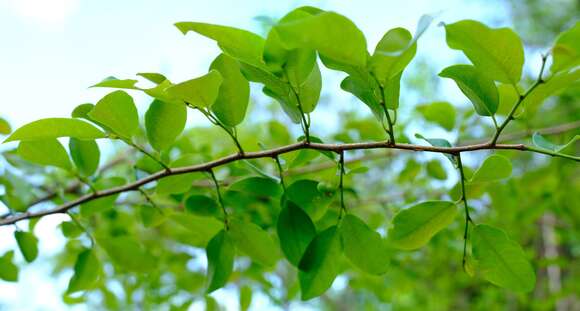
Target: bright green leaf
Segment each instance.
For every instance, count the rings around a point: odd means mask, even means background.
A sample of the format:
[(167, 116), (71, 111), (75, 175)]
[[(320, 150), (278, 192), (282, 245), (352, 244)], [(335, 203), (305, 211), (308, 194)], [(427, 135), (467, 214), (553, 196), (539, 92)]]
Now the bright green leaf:
[(106, 78), (102, 81), (92, 86), (93, 87), (106, 87), (110, 88), (131, 89), (137, 90), (140, 89), (135, 86), (135, 85), (138, 81), (137, 80), (127, 79), (118, 79), (114, 77), (111, 76)]
[(265, 266), (271, 266), (275, 264), (278, 258), (277, 247), (267, 232), (255, 224), (234, 219), (229, 222), (229, 233), (236, 247), (248, 255), (255, 261)]
[(124, 236), (106, 237), (98, 237), (97, 241), (100, 246), (104, 248), (107, 253), (114, 263), (125, 270), (135, 272), (150, 273), (156, 266), (156, 259), (147, 251), (143, 247), (134, 237), (123, 235)]
[(159, 100), (154, 100), (149, 107), (145, 115), (145, 126), (148, 139), (152, 147), (159, 151), (165, 150), (171, 146), (175, 140), (181, 133), (185, 127), (187, 116), (187, 107), (183, 104), (166, 103)]
[(319, 296), (325, 292), (332, 284), (339, 272), (342, 251), (340, 235), (336, 226), (332, 226), (318, 234), (311, 242), (308, 246), (299, 264), (299, 278), (302, 295), (301, 296), (302, 300), (307, 300)]
[(125, 138), (130, 138), (136, 134), (139, 126), (138, 113), (132, 97), (124, 91), (115, 91), (108, 94), (99, 101), (88, 115), (92, 119), (106, 126), (116, 134)]
[(227, 126), (234, 127), (242, 122), (245, 116), (249, 100), (250, 90), (249, 83), (242, 74), (239, 64), (235, 59), (225, 54), (220, 54), (211, 64), (210, 69), (217, 70), (223, 78), (216, 101), (211, 107), (211, 109), (219, 119)]
[(11, 127), (9, 123), (4, 119), (0, 117), (0, 135), (7, 135), (11, 133)]
[(282, 209), (278, 218), (277, 227), (277, 233), (280, 240), (280, 245), (283, 252), (290, 263), (297, 266), (309, 244), (316, 235), (316, 229), (313, 222), (304, 210), (292, 202), (287, 202), (286, 207)]
[(69, 294), (76, 292), (85, 290), (92, 289), (96, 282), (99, 276), (100, 272), (100, 264), (95, 254), (94, 250), (90, 249), (84, 249), (78, 256), (74, 268), (74, 275), (70, 280), (68, 285), (67, 292)]
[(580, 22), (576, 22), (574, 26), (566, 31), (561, 33), (556, 40), (554, 47), (552, 49), (553, 62), (550, 70), (554, 73), (576, 67), (580, 64)]
[(511, 176), (512, 168), (511, 163), (509, 159), (503, 156), (497, 154), (493, 154), (486, 158), (482, 164), (477, 171), (473, 174), (473, 176), (469, 182), (475, 183), (482, 182), (491, 182), (501, 180), (507, 178)]
[(434, 235), (449, 225), (453, 220), (457, 213), (457, 208), (455, 203), (446, 201), (426, 201), (402, 210), (393, 218), (393, 226), (389, 233), (389, 238), (397, 248), (405, 250), (414, 250), (422, 247), (427, 244)]
[(44, 139), (48, 138), (73, 137), (80, 139), (93, 139), (104, 138), (105, 134), (89, 123), (77, 119), (61, 118), (48, 118), (35, 121), (27, 124), (14, 131), (4, 142), (15, 141), (27, 141)]
[(344, 249), (344, 253), (349, 260), (358, 268), (368, 273), (378, 275), (384, 274), (387, 271), (390, 259), (389, 255), (389, 251), (386, 246), (385, 242), (378, 233), (369, 228), (361, 219), (348, 213), (343, 219), (339, 229)]
[(235, 58), (259, 68), (264, 66), (262, 59), (262, 53), (264, 45), (264, 39), (254, 33), (244, 30), (231, 27), (204, 23), (190, 22), (179, 22), (174, 25), (185, 35), (188, 31), (194, 31), (217, 42), (222, 51)]
[(450, 131), (454, 128), (456, 116), (456, 112), (454, 107), (450, 103), (446, 102), (434, 102), (432, 103), (418, 106), (417, 109), (421, 114), (427, 121), (435, 123)]
[(19, 268), (13, 262), (14, 251), (7, 251), (4, 255), (0, 257), (0, 279), (5, 281), (12, 282), (17, 282), (18, 280)]
[(529, 292), (533, 290), (535, 286), (536, 279), (534, 270), (521, 247), (507, 236), (503, 231), (488, 225), (481, 224), (476, 226), (473, 231), (471, 239), (473, 256), (476, 261), (476, 268), (486, 280), (498, 286), (521, 292)]
[(456, 65), (445, 68), (439, 75), (439, 76), (453, 79), (464, 94), (472, 103), (477, 113), (482, 116), (491, 116), (496, 113), (499, 105), (499, 97), (497, 89), (493, 80), (489, 79), (480, 71), (476, 67), (469, 65)]
[(207, 246), (206, 250), (208, 265), (207, 277), (208, 281), (207, 293), (210, 293), (224, 286), (227, 282), (233, 270), (234, 257), (235, 255), (234, 244), (227, 231), (222, 230), (210, 240)]
[(218, 96), (220, 86), (223, 80), (221, 74), (216, 70), (211, 70), (209, 73), (203, 76), (180, 83), (167, 88), (166, 91), (172, 97), (182, 100), (195, 107), (204, 108), (208, 108), (214, 104)]
[(72, 159), (80, 173), (85, 176), (90, 176), (94, 174), (98, 168), (99, 163), (100, 159), (100, 152), (99, 148), (97, 144), (94, 140), (80, 140), (72, 137), (69, 141), (69, 148), (71, 155)]
[(446, 33), (446, 40), (449, 47), (453, 49), (460, 50), (470, 59), (472, 63), (492, 79), (504, 83), (517, 84), (521, 78), (522, 69), (524, 62), (524, 54), (523, 43), (517, 34), (508, 28), (490, 28), (479, 22), (471, 20), (465, 20), (450, 24), (445, 25)]
[(362, 68), (366, 67), (367, 55), (366, 44), (366, 40), (362, 32), (358, 29), (354, 23), (347, 18), (334, 12), (324, 12), (319, 14), (280, 24), (273, 28), (277, 31), (282, 43), (286, 49), (305, 48), (316, 50), (320, 53), (334, 62), (351, 66)]
[(20, 250), (23, 256), (28, 263), (33, 262), (37, 258), (38, 254), (38, 239), (34, 235), (34, 234), (30, 232), (26, 232), (18, 230), (14, 232), (14, 235)]
[(71, 163), (68, 155), (65, 149), (57, 139), (42, 139), (44, 140), (28, 141), (20, 141), (17, 151), (19, 156), (28, 161), (37, 164), (47, 166), (53, 166), (68, 170), (71, 168)]

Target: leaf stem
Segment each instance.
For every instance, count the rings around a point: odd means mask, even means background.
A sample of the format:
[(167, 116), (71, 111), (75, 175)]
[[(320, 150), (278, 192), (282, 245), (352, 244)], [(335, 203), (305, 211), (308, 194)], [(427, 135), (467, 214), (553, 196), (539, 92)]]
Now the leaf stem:
[(340, 222), (341, 218), (342, 220), (343, 214), (344, 213), (346, 213), (346, 207), (344, 201), (344, 191), (343, 178), (345, 174), (344, 161), (344, 151), (340, 151), (339, 154), (339, 173), (340, 175), (339, 180), (340, 202), (340, 210), (338, 218)]
[[(514, 119), (514, 115), (521, 104), (528, 95), (537, 87), (541, 84), (545, 82), (542, 77), (545, 67), (548, 55), (542, 55), (542, 62), (540, 71), (538, 77), (534, 83), (525, 93), (520, 95), (517, 101), (514, 105), (506, 118), (502, 124), (497, 128), (495, 133), (490, 143), (491, 145), (495, 145), (501, 133), (504, 129), (509, 123), (510, 121)], [(514, 87), (517, 91), (517, 88), (514, 84)]]
[(171, 168), (156, 157), (152, 154), (147, 151), (142, 147), (136, 144), (129, 139), (123, 138), (119, 138), (123, 141), (130, 146), (136, 149), (156, 162), (166, 170), (164, 171), (170, 172)]
[(461, 196), (460, 200), (464, 203), (465, 218), (464, 241), (463, 251), (462, 266), (465, 271), (465, 267), (467, 256), (467, 246), (468, 236), (469, 222), (473, 223), (469, 213), (469, 209), (468, 202), (466, 197), (465, 184), (465, 178), (462, 161), (460, 152), (456, 156), (458, 164), (458, 169), (460, 173), (461, 185)]
[(188, 106), (198, 110), (199, 111), (213, 124), (220, 127), (221, 128), (230, 136), (237, 148), (240, 154), (244, 155), (244, 151), (237, 137), (237, 132), (236, 134), (235, 128), (230, 129), (217, 118), (208, 111), (200, 108), (191, 106), (188, 103)]
[(278, 155), (277, 155), (273, 157), (277, 165), (280, 181), (280, 183), (283, 189), (285, 195), (286, 191), (286, 188), (282, 166)]
[(209, 169), (207, 172), (209, 173), (214, 183), (218, 199), (219, 204), (223, 212), (224, 216), (224, 225), (226, 230), (228, 230), (229, 229), (228, 214), (222, 199), (220, 187), (216, 177), (213, 171), (213, 169)]
[(68, 216), (69, 216), (74, 223), (86, 233), (89, 238), (91, 243), (91, 247), (94, 247), (95, 245), (95, 241), (92, 235), (85, 226), (83, 226), (79, 220), (69, 211), (67, 211)]
[(390, 114), (386, 105), (386, 100), (384, 94), (384, 90), (383, 85), (382, 87), (377, 79), (377, 83), (379, 83), (379, 87), (381, 94), (381, 105), (385, 114), (387, 120), (388, 126), (388, 130), (387, 132), (389, 136), (389, 143), (391, 144), (395, 144), (395, 140), (393, 128), (393, 123), (390, 117)]

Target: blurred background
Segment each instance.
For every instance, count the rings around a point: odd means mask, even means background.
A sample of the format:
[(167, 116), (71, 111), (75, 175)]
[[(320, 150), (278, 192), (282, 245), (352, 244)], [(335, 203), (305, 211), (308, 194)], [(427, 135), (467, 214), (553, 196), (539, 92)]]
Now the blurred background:
[[(251, 0), (173, 1), (133, 0), (126, 1), (36, 0), (0, 0), (0, 115), (15, 128), (40, 118), (68, 116), (78, 104), (97, 101), (110, 90), (88, 88), (106, 77), (131, 78), (138, 72), (159, 72), (176, 82), (203, 75), (219, 51), (216, 43), (197, 35), (183, 36), (172, 24), (179, 21), (199, 21), (238, 27), (264, 35), (275, 20), (298, 6), (311, 5), (346, 15), (362, 30), (371, 50), (388, 29), (401, 26), (413, 31), (421, 15), (432, 14), (437, 18), (419, 42), (417, 55), (403, 76), (399, 127), (408, 138), (420, 130), (425, 136), (446, 138), (455, 142), (468, 142), (490, 136), (489, 122), (471, 115), (471, 106), (452, 82), (439, 79), (436, 74), (451, 64), (466, 62), (462, 54), (447, 47), (443, 28), (436, 25), (440, 22), (450, 23), (462, 19), (475, 19), (494, 27), (509, 26), (521, 36), (526, 47), (525, 81), (531, 81), (539, 72), (540, 54), (547, 52), (558, 33), (572, 26), (580, 15), (580, 0), (545, 0), (351, 1), (263, 1)], [(580, 171), (575, 163), (507, 152), (514, 160), (514, 178), (508, 182), (473, 190), (472, 198), (479, 217), (502, 227), (534, 257), (538, 276), (538, 288), (532, 294), (512, 294), (473, 280), (461, 270), (461, 228), (459, 224), (438, 236), (425, 250), (405, 255), (394, 262), (409, 267), (384, 277), (343, 276), (336, 280), (331, 292), (311, 303), (289, 303), (274, 289), (285, 283), (272, 277), (267, 293), (255, 294), (251, 308), (257, 310), (271, 309), (414, 310), (418, 309), (443, 310), (455, 307), (487, 310), (502, 309), (572, 310), (579, 307), (577, 295), (580, 291), (579, 240), (580, 200), (578, 196)], [(361, 164), (372, 168), (358, 179), (353, 178), (356, 205), (368, 210), (367, 217), (378, 227), (400, 207), (424, 198), (442, 198), (454, 191), (457, 179), (451, 165), (436, 155), (407, 155), (388, 159), (375, 157)], [(85, 304), (65, 304), (61, 299), (72, 271), (54, 268), (66, 251), (66, 242), (58, 226), (65, 216), (51, 216), (41, 221), (34, 231), (40, 239), (41, 259), (22, 268), (19, 283), (0, 282), (0, 310), (81, 310), (109, 308), (98, 295), (89, 297)], [(321, 103), (312, 116), (314, 133), (328, 141), (384, 139), (381, 128), (373, 119), (367, 108), (338, 86), (344, 75), (324, 68)], [(515, 123), (506, 132), (518, 132), (579, 121), (579, 91), (571, 91), (549, 101), (535, 118)], [(268, 130), (252, 130), (252, 125), (277, 120), (289, 137), (299, 137), (300, 127), (289, 123), (277, 104), (262, 94), (259, 87), (253, 85), (250, 109), (241, 136), (264, 135)], [(449, 130), (423, 120), (417, 106), (442, 100), (451, 102), (457, 109), (456, 124)], [(239, 308), (236, 288), (228, 288), (215, 293), (217, 303), (228, 311)], [(15, 247), (11, 227), (0, 227), (0, 254)], [(209, 125), (200, 115), (190, 112), (187, 125), (193, 130)], [(142, 115), (151, 100), (136, 92), (134, 96)], [(570, 131), (552, 136), (554, 142), (564, 141), (579, 132), (577, 126)], [(467, 166), (476, 167), (485, 154), (474, 154), (466, 158)], [(202, 297), (193, 301), (192, 310), (204, 309), (210, 304)], [(103, 147), (105, 158), (112, 158), (120, 149)], [(127, 309), (140, 309), (126, 302)], [(7, 211), (0, 202), (0, 213)], [(210, 143), (199, 139), (199, 145)]]

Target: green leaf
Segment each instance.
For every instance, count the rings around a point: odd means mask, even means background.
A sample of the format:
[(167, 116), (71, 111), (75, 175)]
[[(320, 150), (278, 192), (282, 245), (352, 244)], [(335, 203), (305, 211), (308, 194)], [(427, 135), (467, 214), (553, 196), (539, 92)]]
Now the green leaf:
[(239, 220), (234, 219), (229, 222), (229, 233), (236, 247), (251, 257), (255, 261), (260, 264), (266, 266), (271, 266), (275, 264), (278, 258), (277, 247), (267, 232), (255, 224), (247, 222), (243, 222)]
[[(115, 200), (118, 198), (119, 194), (116, 194), (89, 201), (81, 205), (80, 212), (83, 217), (87, 217), (96, 213), (102, 212), (112, 208), (115, 204)], [(118, 177), (111, 177), (109, 178), (102, 178), (93, 183), (93, 187), (94, 187), (98, 190), (103, 190), (124, 185), (126, 181), (124, 178)]]
[(316, 62), (316, 54), (312, 51), (307, 51), (308, 58), (311, 54), (312, 64), (308, 70), (301, 73), (299, 67), (308, 67), (300, 63), (305, 61), (299, 57), (293, 57), (296, 55), (305, 54), (305, 53), (292, 52), (287, 63), (285, 65), (286, 70), (291, 84), (298, 97), (301, 106), (304, 113), (310, 113), (314, 111), (319, 99), (322, 86), (321, 75), (318, 65)]
[(332, 226), (318, 234), (311, 242), (308, 246), (300, 262), (298, 275), (302, 294), (301, 296), (302, 300), (307, 300), (319, 296), (325, 292), (332, 284), (339, 272), (342, 251), (340, 235), (336, 226)]
[(17, 230), (14, 234), (16, 240), (19, 248), (23, 256), (27, 262), (31, 263), (37, 258), (38, 254), (38, 239), (34, 235), (34, 234), (30, 232), (26, 232)]
[(408, 30), (404, 28), (394, 28), (387, 32), (378, 43), (372, 56), (369, 61), (369, 65), (370, 69), (384, 87), (390, 79), (400, 79), (400, 75), (408, 64), (409, 64), (415, 55), (417, 47), (416, 41)]
[(44, 140), (28, 141), (20, 141), (17, 151), (19, 156), (28, 161), (37, 164), (45, 166), (53, 166), (61, 168), (65, 170), (70, 170), (71, 164), (69, 157), (65, 149), (57, 139), (42, 139)]
[(83, 118), (89, 120), (88, 114), (94, 107), (94, 105), (90, 103), (85, 103), (79, 105), (75, 107), (71, 113), (71, 117), (76, 118)]
[(566, 31), (561, 33), (556, 40), (554, 47), (552, 49), (553, 62), (551, 68), (551, 72), (555, 73), (561, 71), (576, 67), (580, 64), (580, 22), (576, 22), (574, 26)]
[(105, 87), (112, 88), (129, 89), (140, 90), (134, 85), (138, 82), (137, 80), (127, 79), (118, 79), (115, 77), (111, 76), (106, 78), (102, 81), (92, 86), (93, 87)]
[(324, 12), (319, 14), (280, 24), (274, 27), (280, 38), (282, 43), (287, 50), (298, 48), (306, 48), (316, 50), (322, 55), (336, 63), (362, 68), (365, 68), (367, 59), (366, 40), (362, 32), (358, 29), (354, 23), (347, 18), (334, 12)]
[(289, 262), (297, 267), (301, 259), (309, 244), (316, 235), (316, 229), (314, 224), (308, 215), (303, 209), (291, 202), (287, 202), (286, 206), (282, 209), (278, 218), (277, 227), (277, 233), (280, 240), (280, 245), (282, 250)]
[[(437, 138), (427, 138), (423, 136), (420, 134), (416, 133), (415, 136), (416, 138), (424, 140), (434, 147), (440, 147), (451, 148), (452, 146), (450, 142), (445, 139)], [(445, 154), (445, 155), (454, 166), (457, 167), (457, 161), (456, 159), (453, 155), (449, 154)]]
[(481, 70), (493, 80), (505, 83), (516, 84), (520, 81), (524, 59), (524, 53), (522, 41), (517, 34), (508, 28), (490, 28), (479, 22), (471, 20), (464, 20), (451, 24), (445, 25), (447, 43), (450, 48), (463, 51), (473, 64)]
[(387, 271), (390, 259), (389, 255), (389, 251), (386, 246), (385, 242), (378, 233), (369, 228), (361, 219), (351, 214), (347, 214), (342, 221), (339, 229), (344, 249), (344, 253), (349, 260), (358, 268), (368, 273), (378, 275), (384, 274)]
[(486, 280), (498, 286), (521, 292), (529, 292), (533, 290), (535, 286), (536, 279), (534, 270), (521, 247), (514, 241), (510, 239), (505, 232), (488, 225), (482, 224), (476, 226), (473, 231), (471, 239), (473, 256), (476, 260), (476, 268)]
[(76, 292), (85, 290), (92, 289), (98, 279), (100, 272), (100, 264), (95, 254), (94, 250), (90, 249), (84, 249), (78, 256), (74, 268), (74, 276), (70, 279), (67, 290), (67, 294), (75, 293)]
[(94, 174), (97, 170), (99, 165), (100, 157), (100, 151), (98, 146), (95, 140), (80, 140), (72, 137), (69, 141), (69, 148), (71, 155), (72, 159), (80, 173), (85, 176), (90, 176)]
[(17, 282), (18, 280), (19, 268), (13, 262), (14, 251), (7, 251), (4, 255), (0, 257), (0, 279), (10, 282)]
[(490, 182), (497, 181), (511, 177), (512, 167), (510, 160), (503, 156), (497, 154), (493, 154), (486, 158), (482, 164), (474, 174), (470, 181), (471, 183), (486, 182)]
[(245, 116), (249, 100), (250, 92), (249, 83), (243, 75), (239, 64), (235, 59), (225, 54), (220, 54), (211, 64), (210, 69), (216, 70), (221, 74), (223, 81), (220, 86), (217, 98), (211, 109), (219, 119), (227, 126), (234, 127), (242, 122)]
[(549, 141), (537, 132), (533, 134), (532, 139), (532, 143), (536, 146), (543, 149), (549, 150), (555, 152), (559, 152), (565, 149), (569, 146), (573, 144), (578, 140), (580, 140), (580, 135), (576, 135), (567, 143), (563, 145), (556, 145)]
[(369, 107), (376, 118), (381, 122), (384, 120), (384, 111), (381, 105), (382, 97), (379, 86), (373, 77), (368, 74), (364, 75), (358, 74), (347, 76), (341, 83), (340, 88), (354, 95)]
[(145, 115), (145, 126), (148, 139), (152, 147), (159, 151), (165, 150), (171, 146), (176, 139), (182, 132), (185, 127), (187, 116), (187, 107), (183, 104), (166, 103), (159, 100), (154, 100), (149, 107)]
[(139, 209), (141, 220), (145, 227), (156, 227), (160, 225), (166, 221), (167, 217), (164, 213), (161, 212), (160, 208), (150, 205), (142, 205)]
[(207, 246), (206, 250), (208, 265), (208, 270), (207, 274), (208, 284), (207, 293), (210, 293), (224, 286), (227, 282), (233, 270), (235, 251), (233, 242), (227, 231), (222, 230), (210, 240)]
[(160, 84), (167, 80), (167, 79), (163, 74), (157, 73), (137, 73), (137, 75), (142, 77), (156, 84)]
[(286, 194), (286, 198), (302, 208), (314, 220), (320, 219), (326, 212), (328, 206), (332, 200), (332, 194), (321, 192), (318, 188), (318, 182), (313, 180), (298, 180), (287, 187)]
[(279, 197), (282, 193), (282, 189), (279, 183), (269, 178), (259, 177), (248, 177), (235, 182), (229, 186), (228, 191), (235, 191), (259, 197), (268, 198)]
[(205, 246), (211, 238), (217, 234), (223, 227), (223, 222), (219, 221), (216, 218), (199, 216), (189, 213), (178, 212), (171, 215), (170, 218), (175, 222), (190, 231), (191, 236), (188, 236), (189, 242), (194, 245)]
[(393, 218), (393, 226), (389, 233), (389, 238), (397, 248), (405, 250), (414, 250), (422, 247), (427, 244), (434, 235), (449, 225), (453, 220), (457, 213), (457, 209), (455, 203), (446, 201), (426, 201), (402, 210)]
[(71, 221), (67, 221), (62, 223), (61, 223), (60, 227), (62, 232), (65, 237), (70, 238), (76, 238), (80, 236), (83, 232), (82, 228), (79, 227), (75, 222)]
[(427, 163), (426, 167), (428, 175), (434, 178), (439, 180), (443, 180), (447, 179), (447, 174), (445, 170), (441, 164), (438, 160), (432, 160)]
[(251, 304), (252, 300), (252, 288), (246, 285), (240, 287), (239, 299), (240, 309), (242, 311), (247, 311), (249, 308)]
[(416, 108), (427, 121), (435, 123), (450, 131), (454, 128), (456, 117), (456, 112), (454, 107), (448, 102), (433, 102), (433, 103), (421, 105)]
[(4, 119), (0, 117), (0, 135), (7, 135), (11, 133), (11, 127), (9, 123)]
[(556, 74), (543, 83), (540, 84), (529, 93), (522, 102), (521, 105), (525, 108), (526, 114), (529, 117), (534, 116), (544, 101), (551, 96), (570, 88), (577, 87), (580, 85), (580, 69), (570, 71), (562, 72)]
[(116, 134), (125, 138), (130, 138), (136, 134), (139, 126), (138, 113), (132, 97), (124, 91), (115, 91), (108, 94), (99, 101), (88, 115), (92, 119), (104, 125)]
[(14, 131), (4, 142), (15, 141), (29, 141), (49, 138), (70, 137), (74, 137), (80, 139), (93, 139), (104, 138), (105, 134), (89, 123), (77, 119), (61, 118), (48, 118), (35, 121), (27, 124)]
[(207, 196), (203, 195), (190, 195), (185, 201), (185, 207), (186, 211), (194, 214), (200, 216), (216, 216), (218, 213), (218, 206), (217, 202), (213, 199)]
[[(184, 174), (169, 176), (159, 180), (155, 191), (159, 194), (170, 194), (183, 193), (188, 191), (192, 187), (192, 183), (196, 178), (195, 174), (189, 173), (191, 174)], [(201, 161), (198, 157), (191, 155), (184, 155), (171, 163), (169, 166), (173, 168), (197, 164)]]
[(214, 104), (218, 96), (219, 89), (223, 80), (221, 74), (216, 70), (211, 70), (209, 73), (203, 76), (180, 83), (167, 88), (166, 91), (170, 96), (184, 101), (190, 105), (201, 108), (208, 108)]
[(204, 23), (190, 22), (179, 22), (174, 25), (185, 35), (188, 31), (193, 31), (216, 41), (222, 51), (229, 55), (246, 63), (250, 64), (259, 68), (264, 66), (262, 59), (262, 53), (264, 46), (264, 39), (254, 33), (244, 30), (231, 27)]
[(98, 244), (103, 247), (109, 256), (115, 264), (125, 270), (134, 272), (149, 273), (157, 266), (157, 261), (150, 253), (146, 251), (140, 243), (133, 236), (122, 235), (124, 236), (106, 237), (97, 237)]
[(445, 68), (439, 75), (439, 76), (453, 79), (464, 94), (472, 103), (477, 113), (482, 116), (491, 116), (496, 113), (499, 105), (499, 97), (497, 88), (493, 80), (489, 79), (480, 71), (476, 67), (469, 65), (456, 65)]

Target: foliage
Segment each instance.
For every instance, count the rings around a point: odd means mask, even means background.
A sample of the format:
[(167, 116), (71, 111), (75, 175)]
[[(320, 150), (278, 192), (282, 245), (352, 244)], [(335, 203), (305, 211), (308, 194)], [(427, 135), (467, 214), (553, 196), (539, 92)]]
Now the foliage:
[[(461, 139), (483, 131), (485, 141), (463, 144), (432, 136), (427, 130), (410, 138), (406, 130), (412, 122), (397, 116), (402, 104), (401, 79), (420, 47), (420, 38), (434, 18), (423, 16), (414, 34), (401, 27), (387, 31), (370, 55), (364, 34), (345, 16), (311, 7), (295, 8), (271, 27), (266, 37), (232, 27), (194, 22), (175, 23), (182, 33), (194, 32), (217, 42), (222, 52), (212, 61), (208, 73), (176, 84), (159, 73), (139, 73), (154, 86), (140, 87), (137, 80), (110, 77), (93, 86), (116, 89), (94, 104), (79, 105), (68, 118), (41, 119), (14, 130), (0, 118), (0, 132), (14, 148), (2, 154), (7, 164), (0, 179), (5, 191), (0, 198), (10, 213), (1, 216), (0, 225), (16, 225), (15, 239), (26, 263), (36, 260), (41, 240), (34, 235), (35, 223), (48, 215), (66, 213), (70, 219), (60, 225), (68, 246), (56, 260), (55, 271), (74, 270), (63, 299), (68, 303), (83, 302), (99, 292), (104, 307), (117, 310), (137, 306), (148, 309), (170, 305), (176, 310), (187, 308), (192, 301), (222, 288), (239, 288), (241, 309), (249, 308), (254, 291), (269, 297), (273, 304), (285, 305), (299, 297), (306, 301), (324, 295), (329, 307), (355, 294), (379, 306), (385, 302), (410, 309), (434, 302), (440, 291), (477, 293), (477, 300), (467, 301), (458, 294), (429, 308), (479, 307), (513, 297), (524, 308), (543, 308), (538, 301), (522, 299), (545, 286), (536, 272), (547, 265), (533, 248), (533, 225), (551, 205), (546, 203), (527, 211), (526, 204), (548, 196), (561, 203), (578, 190), (577, 157), (573, 150), (578, 137), (562, 135), (556, 144), (539, 133), (515, 137), (525, 142), (508, 144), (504, 129), (516, 119), (533, 122), (544, 101), (560, 92), (576, 92), (580, 78), (579, 24), (556, 37), (550, 55), (543, 55), (539, 75), (530, 81), (524, 72), (524, 46), (518, 35), (509, 28), (492, 28), (472, 19), (444, 25), (448, 47), (462, 52), (472, 64), (458, 64), (443, 69), (438, 76), (453, 79), (474, 110), (437, 100), (417, 107), (417, 118), (458, 134)], [(322, 139), (311, 134), (321, 96), (323, 66), (346, 75), (339, 86), (365, 104), (375, 119), (341, 115), (341, 130)], [(260, 123), (249, 120), (250, 82), (261, 85), (264, 94), (279, 104), (289, 123), (299, 123), (302, 131), (294, 143), (290, 128), (275, 119)], [(5, 281), (18, 280), (18, 265), (14, 264), (14, 250), (0, 256), (0, 278)], [(557, 207), (558, 216), (577, 232), (577, 197), (566, 205)], [(130, 92), (143, 92), (152, 98), (142, 122)], [(105, 141), (129, 154), (107, 162), (102, 159), (100, 149)], [(185, 128), (188, 113), (201, 113), (213, 126)], [(333, 296), (332, 283), (340, 276), (348, 278), (350, 293)], [(490, 154), (474, 170), (463, 163), (476, 150)], [(378, 165), (371, 171), (360, 163), (373, 157), (395, 167), (389, 174)], [(578, 271), (573, 271), (558, 296), (574, 291)], [(577, 178), (559, 187), (560, 177), (544, 173), (554, 169)], [(31, 175), (54, 187), (30, 192)], [(191, 267), (205, 249), (207, 267)], [(389, 149), (390, 160), (370, 149)], [(121, 283), (122, 294), (109, 288), (112, 281)], [(468, 272), (451, 281), (442, 274)], [(209, 296), (204, 296), (209, 309), (219, 303)], [(573, 232), (563, 237), (566, 243), (576, 243)], [(447, 158), (426, 158), (427, 153), (441, 154)], [(30, 219), (27, 231), (16, 224)], [(399, 201), (394, 199), (397, 188), (403, 193)], [(68, 152), (61, 142), (68, 137)], [(378, 199), (385, 192), (387, 204)], [(462, 210), (464, 222), (456, 220)], [(52, 203), (37, 209), (38, 203)], [(404, 150), (419, 151), (413, 156)]]

